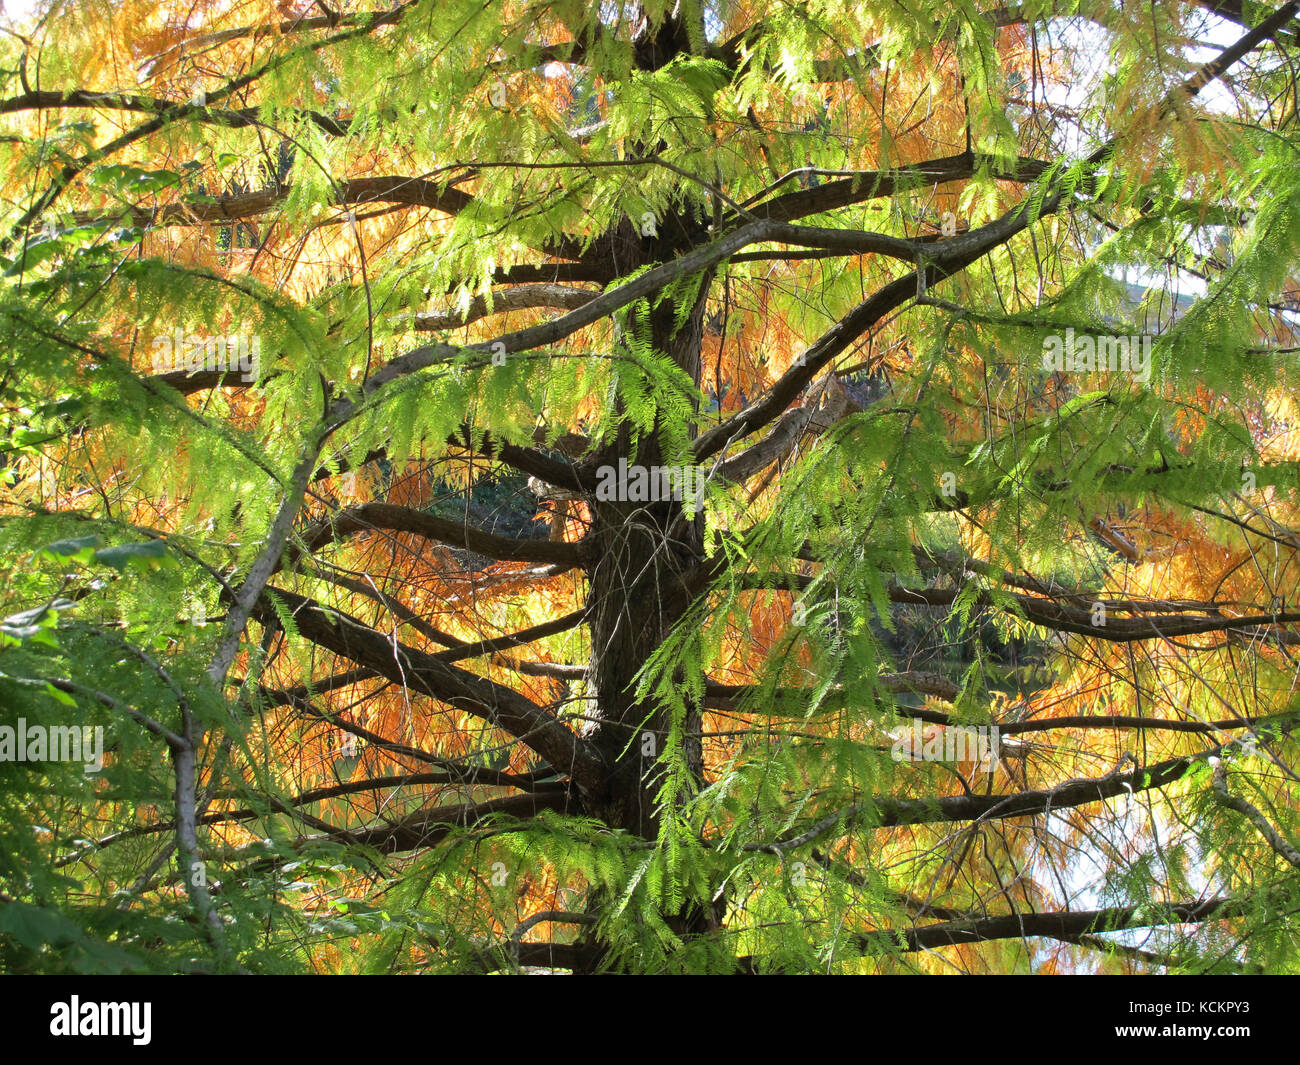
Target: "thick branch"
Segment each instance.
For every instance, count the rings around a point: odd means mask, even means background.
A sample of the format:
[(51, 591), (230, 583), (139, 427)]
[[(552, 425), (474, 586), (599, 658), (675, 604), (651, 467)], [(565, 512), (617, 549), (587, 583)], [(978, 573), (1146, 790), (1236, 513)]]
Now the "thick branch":
[[(148, 96), (81, 89), (61, 91), (32, 91), (0, 101), (0, 115), (27, 110), (48, 110), (70, 108), (80, 108), (130, 111), (156, 115), (178, 106), (177, 102)], [(203, 108), (193, 113), (192, 118), (200, 123), (233, 128), (243, 128), (263, 124), (260, 109), (255, 107), (238, 109)], [(316, 111), (294, 111), (297, 115), (307, 119), (329, 136), (344, 136), (347, 132), (347, 124)]]
[(539, 753), (557, 772), (568, 773), (585, 786), (603, 779), (605, 767), (598, 753), (544, 709), (512, 689), (450, 665), (425, 652), (396, 641), (340, 611), (327, 608), (287, 590), (269, 588), (254, 611), (261, 623), (279, 625), (278, 617), (267, 595), (273, 595), (289, 608), (301, 637), (373, 670), (393, 682), (489, 722)]
[(295, 841), (297, 846), (333, 840), (373, 848), (385, 854), (390, 854), (420, 850), (438, 843), (456, 829), (476, 826), (493, 817), (529, 818), (544, 810), (565, 812), (572, 801), (565, 791), (548, 791), (505, 797), (484, 802), (444, 806), (418, 812), (400, 821), (392, 823), (379, 823), (353, 830), (305, 836)]
[(462, 523), (442, 518), (409, 508), (381, 502), (372, 502), (344, 509), (332, 520), (318, 521), (303, 531), (301, 548), (291, 548), (286, 559), (291, 566), (304, 552), (312, 553), (329, 544), (359, 533), (383, 530), (409, 533), (472, 551), (490, 558), (511, 561), (525, 561), (579, 565), (584, 557), (576, 544), (546, 540), (523, 540), (498, 536)]
[(858, 937), (858, 945), (868, 954), (910, 952), (948, 946), (958, 946), (997, 940), (1041, 936), (1060, 939), (1126, 929), (1202, 922), (1234, 916), (1246, 910), (1246, 900), (1218, 896), (1204, 901), (1122, 906), (1096, 910), (1001, 915), (972, 920), (952, 921), (917, 927), (868, 934)]
[(1026, 816), (1103, 801), (1121, 794), (1129, 794), (1162, 787), (1183, 777), (1198, 759), (1209, 755), (1184, 756), (1127, 772), (1116, 772), (1097, 779), (1068, 782), (1053, 789), (1034, 789), (1007, 795), (960, 795), (911, 800), (880, 796), (872, 800), (869, 807), (874, 813), (872, 825), (880, 828), (904, 825), (1008, 818)]
[[(425, 207), (451, 214), (464, 210), (474, 202), (473, 197), (457, 188), (411, 177), (389, 176), (360, 178), (340, 181), (333, 186), (330, 202), (344, 207), (369, 203), (383, 203)], [(219, 198), (210, 203), (174, 203), (153, 207), (135, 207), (128, 210), (132, 224), (140, 227), (232, 222), (265, 214), (287, 199), (292, 190), (288, 185)], [(80, 225), (118, 216), (99, 212), (79, 211), (72, 214)]]

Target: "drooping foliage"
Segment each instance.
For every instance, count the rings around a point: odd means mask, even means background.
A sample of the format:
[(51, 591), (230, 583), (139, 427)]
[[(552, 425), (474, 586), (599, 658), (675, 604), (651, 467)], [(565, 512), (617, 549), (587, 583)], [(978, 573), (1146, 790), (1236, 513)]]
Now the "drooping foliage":
[[(1300, 9), (1228, 2), (620, 2), (197, 3), (67, 0), (18, 19), (0, 44), (0, 393), (4, 583), (0, 649), (0, 969), (7, 971), (483, 972), (538, 967), (589, 972), (1292, 972), (1300, 891), (1295, 760), (1300, 482), (1294, 305), (1300, 246), (1300, 150), (1293, 65)], [(103, 755), (53, 758), (30, 741), (69, 728)]]

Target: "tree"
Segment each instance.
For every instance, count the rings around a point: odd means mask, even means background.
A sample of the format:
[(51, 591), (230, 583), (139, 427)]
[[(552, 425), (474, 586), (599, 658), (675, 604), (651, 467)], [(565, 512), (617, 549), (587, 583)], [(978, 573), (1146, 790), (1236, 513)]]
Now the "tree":
[[(5, 45), (4, 374), (7, 587), (0, 685), (26, 730), (0, 765), (3, 959), (8, 970), (723, 971), (1279, 971), (1296, 966), (1295, 686), (1297, 502), (1291, 266), (1300, 247), (1300, 148), (1291, 63), (1300, 3), (947, 3), (407, 3), (389, 7), (199, 3), (185, 17), (147, 3), (58, 3)], [(102, 728), (102, 771), (25, 748), (71, 725)]]

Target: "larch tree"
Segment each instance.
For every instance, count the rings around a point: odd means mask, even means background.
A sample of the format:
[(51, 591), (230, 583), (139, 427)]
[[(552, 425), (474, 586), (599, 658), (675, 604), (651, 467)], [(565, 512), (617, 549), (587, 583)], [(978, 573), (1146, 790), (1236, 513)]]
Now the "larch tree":
[(6, 971), (635, 972), (1293, 971), (1300, 896), (1296, 758), (1300, 449), (1293, 268), (1300, 250), (1299, 4), (808, 0), (799, 3), (408, 0), (403, 4), (55, 0), (7, 29), (0, 63), (4, 618), (0, 638), (0, 964)]

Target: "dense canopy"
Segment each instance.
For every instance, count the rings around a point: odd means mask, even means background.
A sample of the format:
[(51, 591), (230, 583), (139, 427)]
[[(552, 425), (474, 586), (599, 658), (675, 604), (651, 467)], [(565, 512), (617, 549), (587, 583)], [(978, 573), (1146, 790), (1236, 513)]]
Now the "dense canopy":
[(1048, 0), (607, 1), (44, 0), (0, 36), (0, 595), (0, 970), (11, 972), (1289, 972), (1297, 968), (1300, 481), (1296, 262), (1300, 261), (1300, 2)]

